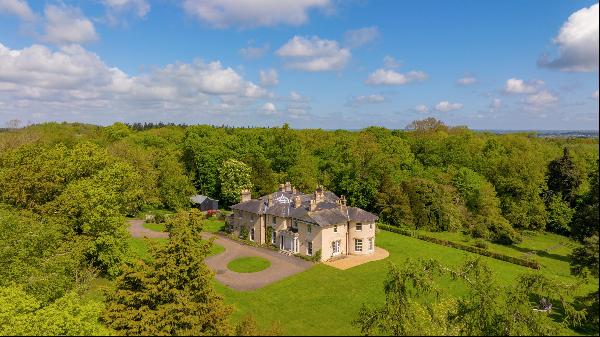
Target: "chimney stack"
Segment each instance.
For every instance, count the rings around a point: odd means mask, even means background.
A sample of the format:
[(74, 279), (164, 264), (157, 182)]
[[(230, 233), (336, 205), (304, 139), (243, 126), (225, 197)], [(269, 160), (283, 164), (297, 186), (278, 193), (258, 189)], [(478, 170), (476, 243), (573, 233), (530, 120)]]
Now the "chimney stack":
[(309, 211), (313, 211), (315, 210), (317, 205), (316, 200), (311, 199), (310, 202)]
[(295, 185), (293, 188), (292, 186), (292, 194), (296, 194), (297, 192)]
[(268, 195), (268, 206), (271, 207), (272, 207), (274, 203), (273, 201), (273, 197), (272, 195)]
[(301, 207), (301, 197), (299, 195), (295, 195), (293, 201), (294, 199), (294, 207), (297, 208)]
[(325, 201), (323, 190), (323, 187), (320, 185), (318, 185), (316, 190), (314, 193), (315, 197), (315, 201), (316, 203), (320, 203)]
[(346, 199), (344, 195), (342, 195), (340, 199), (340, 202), (341, 206), (346, 206)]
[(286, 182), (285, 185), (285, 192), (292, 192), (291, 182), (290, 184), (290, 182)]
[(284, 191), (284, 186), (286, 185), (282, 184), (279, 184), (279, 190), (280, 192)]
[(246, 202), (251, 200), (251, 194), (250, 190), (246, 189), (242, 189), (241, 194), (241, 203)]

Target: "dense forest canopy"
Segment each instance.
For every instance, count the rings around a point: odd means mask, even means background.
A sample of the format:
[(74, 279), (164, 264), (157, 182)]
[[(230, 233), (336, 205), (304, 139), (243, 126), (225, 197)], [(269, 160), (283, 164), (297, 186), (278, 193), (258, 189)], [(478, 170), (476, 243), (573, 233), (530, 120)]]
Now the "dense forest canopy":
[(577, 238), (584, 246), (574, 256), (574, 274), (598, 270), (598, 139), (538, 138), (532, 133), (498, 135), (470, 130), (464, 127), (448, 127), (437, 120), (414, 121), (405, 131), (373, 127), (357, 131), (309, 129), (295, 130), (285, 125), (275, 128), (239, 128), (192, 125), (114, 124), (108, 127), (80, 124), (48, 123), (0, 132), (0, 283), (0, 301), (10, 301), (11, 310), (0, 313), (0, 327), (17, 326), (35, 314), (42, 318), (28, 330), (0, 330), (2, 334), (37, 333), (46, 329), (44, 317), (63, 307), (71, 309), (60, 317), (65, 323), (51, 332), (58, 334), (104, 333), (106, 328), (98, 323), (101, 303), (75, 301), (77, 290), (98, 275), (113, 278), (121, 275), (128, 260), (124, 219), (147, 207), (181, 210), (189, 208), (189, 196), (198, 193), (220, 200), (223, 207), (236, 203), (240, 189), (250, 188), (254, 197), (270, 193), (286, 180), (303, 192), (310, 193), (319, 184), (339, 195), (345, 195), (349, 204), (378, 214), (381, 221), (393, 226), (432, 231), (461, 231), (476, 237), (505, 244), (518, 242), (522, 230), (549, 231)]

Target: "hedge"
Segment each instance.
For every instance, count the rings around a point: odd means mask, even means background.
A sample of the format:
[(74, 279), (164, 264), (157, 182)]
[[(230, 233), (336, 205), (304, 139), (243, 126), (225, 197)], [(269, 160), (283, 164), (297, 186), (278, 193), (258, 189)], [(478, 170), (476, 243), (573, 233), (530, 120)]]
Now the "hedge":
[(466, 251), (488, 257), (538, 270), (542, 267), (537, 261), (526, 260), (526, 259), (514, 257), (473, 246), (427, 236), (406, 229), (383, 224), (377, 224), (380, 229), (411, 237), (421, 240)]

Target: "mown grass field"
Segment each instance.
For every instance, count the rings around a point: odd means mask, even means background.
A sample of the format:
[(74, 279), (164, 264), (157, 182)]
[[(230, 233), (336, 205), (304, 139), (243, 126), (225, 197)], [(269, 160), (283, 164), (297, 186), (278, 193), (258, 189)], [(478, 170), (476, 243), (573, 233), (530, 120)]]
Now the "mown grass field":
[[(234, 309), (232, 320), (234, 324), (247, 314), (252, 314), (260, 326), (266, 328), (278, 321), (286, 335), (354, 335), (360, 333), (350, 322), (355, 319), (362, 304), (380, 304), (384, 302), (383, 284), (390, 262), (399, 265), (404, 264), (407, 258), (435, 258), (449, 266), (457, 266), (470, 257), (480, 257), (479, 255), (389, 232), (381, 231), (376, 236), (377, 244), (390, 252), (390, 257), (384, 260), (372, 262), (343, 271), (321, 264), (317, 264), (305, 272), (290, 277), (255, 291), (243, 292), (235, 291), (213, 280), (215, 288)], [(523, 242), (513, 247), (490, 244), (488, 249), (516, 256), (536, 251), (535, 257), (542, 265), (541, 273), (563, 283), (573, 283), (577, 280), (570, 275), (567, 256), (577, 244), (562, 236), (546, 233), (538, 233), (530, 236), (524, 236)], [(531, 269), (486, 257), (481, 257), (492, 268), (500, 285), (514, 284), (520, 274), (537, 272)], [(465, 288), (461, 283), (445, 278), (438, 280), (449, 297), (464, 294)], [(142, 239), (130, 239), (131, 255), (144, 259), (149, 257), (148, 253), (147, 242)], [(458, 233), (427, 233), (448, 240), (455, 240), (465, 243), (471, 240)], [(215, 232), (222, 226), (223, 221), (207, 220), (205, 230)], [(585, 293), (598, 288), (598, 279), (581, 287), (576, 295)], [(212, 254), (217, 254), (223, 251), (223, 247), (215, 245)], [(577, 331), (565, 330), (563, 334), (577, 334)], [(100, 282), (101, 286), (106, 286), (106, 282)]]
[[(390, 252), (390, 257), (385, 260), (372, 262), (343, 271), (321, 264), (317, 265), (306, 271), (260, 289), (249, 292), (241, 292), (235, 291), (215, 282), (216, 288), (235, 309), (233, 319), (237, 320), (249, 313), (253, 315), (257, 321), (266, 328), (273, 322), (279, 321), (283, 327), (286, 334), (299, 335), (352, 335), (360, 332), (350, 324), (356, 318), (362, 303), (379, 304), (384, 302), (383, 283), (386, 276), (389, 263), (401, 265), (409, 258), (435, 258), (450, 266), (457, 266), (467, 258), (479, 255), (423, 241), (393, 233), (381, 231), (377, 236), (377, 244)], [(536, 272), (531, 269), (486, 257), (481, 257), (495, 271), (499, 285), (505, 285), (515, 282), (519, 275), (529, 272)], [(540, 272), (561, 281), (572, 283), (576, 280), (564, 272), (563, 267), (557, 269), (555, 264), (544, 265)], [(442, 278), (440, 281), (449, 296), (461, 295), (466, 291), (461, 283)], [(581, 294), (598, 287), (597, 280), (595, 284), (590, 284), (579, 290)], [(555, 254), (565, 257), (567, 250)], [(566, 334), (576, 333), (567, 329)]]

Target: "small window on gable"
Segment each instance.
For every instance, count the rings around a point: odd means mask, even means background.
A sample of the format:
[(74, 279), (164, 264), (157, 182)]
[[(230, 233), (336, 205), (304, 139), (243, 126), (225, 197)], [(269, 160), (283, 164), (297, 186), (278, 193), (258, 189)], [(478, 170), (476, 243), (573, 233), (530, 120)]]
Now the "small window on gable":
[(373, 223), (369, 224), (369, 229), (373, 229), (373, 224), (371, 224)]
[(276, 217), (274, 216), (272, 216), (272, 224), (275, 225), (277, 224), (276, 219)]
[(307, 227), (307, 232), (310, 233), (311, 233), (312, 229), (310, 224), (308, 224)]
[(361, 223), (357, 223), (356, 226), (356, 231), (362, 231), (362, 225)]
[(337, 234), (338, 230), (337, 225), (334, 225), (334, 232), (336, 232)]

